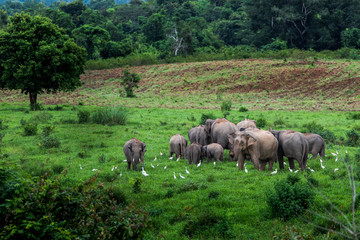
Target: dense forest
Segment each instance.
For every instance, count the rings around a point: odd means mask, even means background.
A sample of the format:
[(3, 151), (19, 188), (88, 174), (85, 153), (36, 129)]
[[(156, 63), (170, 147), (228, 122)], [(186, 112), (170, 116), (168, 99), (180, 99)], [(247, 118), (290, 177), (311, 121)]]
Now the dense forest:
[(225, 48), (249, 48), (259, 50), (278, 50), (291, 48), (320, 51), (325, 50), (336, 50), (344, 47), (360, 49), (360, 1), (354, 0), (304, 0), (300, 1), (244, 0), (171, 0), (152, 0), (146, 1), (138, 0), (124, 1), (104, 0), (76, 1), (70, 2), (25, 0), (25, 2), (0, 0), (0, 28), (5, 28), (11, 16), (19, 12), (28, 12), (34, 15), (38, 14), (47, 17), (64, 29), (65, 33), (74, 38), (77, 44), (87, 49), (88, 59), (104, 59), (116, 57), (122, 57), (133, 54), (153, 55), (163, 60), (168, 57), (198, 53), (215, 53)]

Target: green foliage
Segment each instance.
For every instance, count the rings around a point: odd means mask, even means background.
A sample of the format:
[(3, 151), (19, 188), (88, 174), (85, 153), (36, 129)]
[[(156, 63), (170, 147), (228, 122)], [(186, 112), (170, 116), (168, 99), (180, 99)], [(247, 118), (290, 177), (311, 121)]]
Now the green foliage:
[(130, 178), (129, 181), (130, 185), (134, 186), (133, 187), (133, 192), (135, 193), (139, 193), (141, 190), (141, 186), (144, 180), (144, 179), (140, 177), (136, 177), (134, 178)]
[(52, 169), (55, 175), (56, 174), (60, 174), (65, 168), (63, 165), (59, 164), (54, 164), (52, 167)]
[(249, 111), (248, 108), (244, 107), (245, 106), (240, 106), (238, 111), (241, 112), (248, 112)]
[[(1, 195), (1, 203), (6, 199), (6, 204), (1, 204), (0, 208), (1, 216), (4, 220), (0, 235), (4, 239), (26, 239), (30, 236), (34, 238), (59, 239), (87, 238), (88, 237), (99, 239), (119, 239), (142, 238), (144, 231), (148, 226), (148, 214), (135, 204), (126, 205), (126, 201), (123, 195), (119, 190), (112, 187), (105, 189), (103, 184), (95, 185), (96, 176), (92, 177), (88, 181), (68, 187), (64, 184), (62, 174), (57, 177), (52, 177), (47, 173), (40, 177), (36, 178), (23, 180), (15, 177), (14, 173), (6, 169), (1, 168), (1, 174)], [(10, 211), (7, 209), (13, 209), (16, 211)]]
[(0, 143), (1, 143), (3, 138), (5, 137), (5, 133), (0, 132)]
[(38, 145), (42, 148), (48, 149), (51, 148), (59, 148), (61, 143), (59, 139), (56, 136), (50, 135), (46, 136), (43, 136), (40, 144)]
[(0, 117), (0, 130), (4, 130), (8, 128), (8, 126), (4, 125), (3, 121)]
[(347, 139), (346, 140), (345, 145), (350, 146), (358, 146), (359, 144), (360, 136), (358, 132), (356, 130), (352, 129), (351, 130), (346, 132)]
[(53, 133), (55, 128), (53, 125), (49, 125), (51, 126), (46, 126), (42, 128), (42, 136), (45, 137), (46, 137)]
[(360, 120), (360, 112), (356, 112), (354, 113), (350, 113), (348, 118), (351, 119), (356, 120)]
[(307, 133), (307, 132), (314, 133), (318, 134), (319, 135), (323, 138), (326, 143), (336, 143), (336, 137), (333, 132), (330, 131), (326, 129), (320, 124), (314, 121), (304, 124), (303, 125), (302, 132)]
[(296, 175), (288, 175), (288, 177), (275, 183), (274, 190), (270, 190), (267, 194), (267, 203), (271, 210), (274, 217), (279, 217), (287, 220), (302, 214), (310, 205), (312, 202), (314, 197), (314, 193), (308, 185), (301, 182), (299, 177)]
[(208, 198), (211, 199), (215, 199), (219, 197), (220, 193), (221, 192), (215, 191), (211, 191), (210, 193), (209, 191)]
[(359, 49), (360, 47), (360, 29), (356, 28), (350, 28), (352, 29), (346, 28), (345, 30), (341, 32), (341, 40), (342, 44), (344, 47), (355, 48)]
[(24, 136), (33, 136), (37, 134), (38, 126), (38, 124), (36, 122), (30, 121), (26, 123), (25, 123), (23, 127), (24, 132)]
[(78, 123), (82, 124), (84, 123), (88, 123), (90, 120), (90, 111), (83, 109), (82, 109), (78, 111), (77, 114), (78, 119)]
[(262, 45), (262, 50), (273, 50), (271, 51), (283, 50), (287, 48), (287, 42), (285, 41), (283, 41), (278, 38), (274, 39), (271, 40), (274, 40), (270, 43), (263, 46)]
[(79, 77), (83, 72), (83, 68), (85, 63), (85, 54), (84, 50), (76, 45), (57, 25), (53, 24), (49, 18), (38, 16), (31, 16), (30, 14), (20, 13), (10, 18), (10, 23), (5, 30), (0, 32), (0, 88), (14, 90), (21, 90), (24, 94), (29, 94), (31, 107), (37, 108), (37, 95), (44, 92), (51, 93), (62, 91), (71, 91), (81, 85)]
[(209, 119), (216, 119), (216, 116), (214, 114), (210, 113), (205, 113), (207, 114), (202, 113), (201, 115), (199, 124), (203, 125), (204, 123), (205, 125), (206, 120)]
[(127, 111), (125, 108), (121, 107), (117, 107), (115, 108), (99, 108), (92, 113), (91, 112), (90, 118), (91, 122), (98, 124), (107, 125), (125, 125), (127, 120)]
[(32, 103), (34, 104), (30, 104), (30, 110), (32, 111), (36, 111), (43, 110), (43, 108), (42, 104), (38, 103)]
[(256, 119), (256, 126), (261, 129), (261, 128), (265, 128), (265, 127), (267, 124), (267, 122), (263, 115), (261, 115), (260, 118)]
[(39, 123), (46, 123), (52, 119), (53, 117), (54, 116), (46, 111), (41, 111), (41, 112), (34, 114), (33, 118), (31, 120), (36, 122)]
[(221, 110), (224, 115), (225, 118), (227, 114), (228, 116), (231, 109), (232, 104), (231, 100), (224, 100), (223, 102), (222, 100), (221, 106)]
[(128, 97), (135, 97), (133, 90), (134, 88), (138, 88), (138, 84), (140, 81), (140, 76), (136, 73), (130, 73), (129, 69), (124, 69), (123, 71), (123, 75), (121, 79), (121, 85), (123, 85), (126, 93), (127, 98)]

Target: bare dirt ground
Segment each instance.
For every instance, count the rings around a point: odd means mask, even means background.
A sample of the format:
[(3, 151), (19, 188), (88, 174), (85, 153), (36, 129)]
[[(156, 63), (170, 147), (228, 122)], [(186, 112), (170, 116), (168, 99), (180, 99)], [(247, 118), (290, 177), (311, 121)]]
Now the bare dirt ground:
[[(246, 59), (242, 60), (218, 61), (189, 63), (167, 64), (133, 67), (129, 71), (138, 73), (141, 77), (139, 88), (135, 90), (136, 98), (131, 99), (125, 98), (120, 84), (123, 68), (116, 69), (87, 71), (80, 77), (84, 85), (72, 93), (43, 94), (39, 95), (40, 102), (45, 105), (66, 104), (76, 105), (80, 103), (95, 105), (122, 105), (134, 107), (202, 108), (218, 108), (220, 103), (224, 99), (231, 99), (234, 106), (245, 106), (251, 109), (267, 110), (272, 109), (295, 110), (335, 110), (356, 111), (360, 110), (360, 62), (352, 61), (294, 61)], [(27, 97), (17, 91), (0, 91), (0, 102), (24, 102), (28, 101)]]

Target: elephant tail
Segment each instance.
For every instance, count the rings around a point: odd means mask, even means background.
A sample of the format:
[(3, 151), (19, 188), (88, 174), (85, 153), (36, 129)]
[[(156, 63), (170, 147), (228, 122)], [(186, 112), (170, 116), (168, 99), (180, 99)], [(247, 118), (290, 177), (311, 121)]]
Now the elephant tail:
[(196, 134), (195, 139), (195, 143), (201, 144), (200, 143), (200, 132), (199, 130)]
[(309, 146), (306, 140), (303, 148), (302, 159), (303, 170), (306, 169), (307, 165), (308, 154), (309, 150)]

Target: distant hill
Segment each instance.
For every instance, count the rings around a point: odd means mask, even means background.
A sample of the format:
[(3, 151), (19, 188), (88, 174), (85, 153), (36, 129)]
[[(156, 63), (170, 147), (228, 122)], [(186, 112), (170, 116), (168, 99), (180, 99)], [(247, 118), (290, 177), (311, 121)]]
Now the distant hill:
[[(62, 1), (56, 0), (0, 0), (0, 5), (4, 5), (6, 1), (7, 2), (14, 2), (23, 3), (27, 1), (41, 2), (48, 6), (56, 2), (72, 2), (75, 0), (60, 0)], [(129, 0), (114, 0), (116, 4), (125, 4), (131, 1)], [(84, 0), (82, 1), (86, 4), (89, 4), (91, 0)]]

